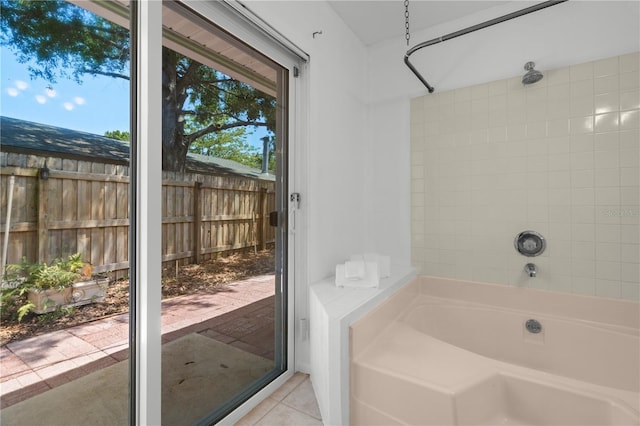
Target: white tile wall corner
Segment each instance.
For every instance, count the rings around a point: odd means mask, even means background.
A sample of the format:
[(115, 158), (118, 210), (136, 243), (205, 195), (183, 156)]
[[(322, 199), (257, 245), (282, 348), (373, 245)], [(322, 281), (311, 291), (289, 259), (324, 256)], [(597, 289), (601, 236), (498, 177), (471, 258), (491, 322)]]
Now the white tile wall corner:
[[(521, 76), (411, 99), (411, 186), (412, 262), (421, 274), (499, 283), (616, 298), (640, 300), (640, 52), (544, 72), (544, 79), (532, 86), (521, 85)], [(518, 254), (513, 247), (513, 238), (527, 228), (541, 232), (548, 239), (548, 249), (542, 256), (531, 259)], [(523, 268), (530, 260), (539, 266), (539, 275), (533, 279), (524, 275)]]

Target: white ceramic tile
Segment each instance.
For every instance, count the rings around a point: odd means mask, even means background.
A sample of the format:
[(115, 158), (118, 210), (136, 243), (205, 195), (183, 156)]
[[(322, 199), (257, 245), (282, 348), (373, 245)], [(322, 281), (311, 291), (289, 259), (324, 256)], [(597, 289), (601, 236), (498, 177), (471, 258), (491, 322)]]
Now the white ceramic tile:
[(594, 156), (594, 152), (585, 151), (587, 152), (572, 152), (570, 156), (571, 166), (571, 170), (589, 170), (593, 169), (595, 163)]
[(619, 168), (619, 154), (617, 151), (607, 150), (605, 151), (598, 151), (594, 152), (595, 167), (597, 170), (606, 169)]
[(253, 426), (278, 404), (278, 401), (271, 398), (266, 398), (246, 415), (239, 420), (234, 426)]
[(637, 261), (632, 263), (621, 263), (621, 280), (627, 282), (640, 282), (640, 265)]
[(636, 186), (640, 185), (640, 176), (638, 168), (624, 167), (620, 169), (620, 177), (621, 181), (620, 182), (621, 186)]
[(585, 134), (576, 134), (570, 136), (570, 148), (572, 153), (583, 152), (590, 152), (594, 150), (595, 144), (595, 136), (589, 132)]
[[(573, 117), (586, 116), (591, 115), (595, 112), (594, 99), (593, 94), (591, 93), (584, 95), (578, 95), (574, 93), (570, 99), (570, 116)], [(572, 90), (573, 93), (576, 90)]]
[(586, 62), (588, 63), (578, 64), (570, 66), (570, 75), (571, 81), (578, 81), (582, 80), (591, 79), (594, 77), (593, 62)]
[[(556, 226), (565, 226), (565, 224), (569, 224), (571, 219), (571, 208), (570, 204), (562, 205), (550, 204), (548, 208), (549, 212), (549, 223), (559, 224)], [(570, 236), (565, 239), (570, 239)]]
[(486, 98), (489, 96), (489, 84), (480, 84), (471, 87), (471, 98), (473, 99)]
[(551, 138), (567, 136), (569, 135), (569, 125), (570, 121), (566, 118), (560, 118), (555, 120), (551, 120), (547, 122), (547, 135)]
[(619, 89), (619, 80), (618, 75), (609, 75), (611, 76), (599, 77), (594, 79), (594, 94), (597, 95), (606, 93), (617, 92)]
[(490, 96), (503, 95), (507, 93), (507, 80), (499, 80), (488, 83), (488, 95)]
[(621, 288), (619, 280), (614, 280), (596, 279), (595, 286), (596, 287), (595, 292), (597, 296), (609, 298), (621, 298)]
[[(615, 280), (616, 265), (638, 255), (640, 216), (640, 179), (638, 168), (640, 161), (640, 92), (637, 81), (640, 55), (632, 54), (550, 71), (545, 75), (545, 85), (523, 87), (518, 77), (445, 93), (437, 104), (438, 134), (437, 139), (426, 139), (430, 130), (424, 127), (420, 150), (439, 149), (440, 155), (413, 164), (412, 177), (425, 177), (424, 182), (412, 182), (412, 192), (423, 187), (411, 206), (422, 208), (423, 220), (414, 224), (422, 233), (412, 239), (412, 247), (420, 256), (416, 263), (432, 273), (487, 281), (517, 283), (521, 273), (503, 256), (512, 254), (497, 237), (510, 241), (515, 233), (527, 227), (539, 227), (553, 244), (545, 257), (548, 277), (535, 283), (543, 288), (629, 298), (639, 295), (636, 287), (622, 285), (619, 281), (633, 277), (632, 270), (621, 267)], [(459, 245), (464, 233), (465, 241), (477, 238), (485, 251), (468, 253)], [(428, 206), (437, 207), (435, 216), (425, 210)]]
[(630, 205), (634, 205), (636, 206), (640, 204), (640, 190), (637, 186), (635, 187), (621, 187), (620, 190), (621, 204)]
[(595, 257), (597, 261), (621, 262), (621, 245), (614, 243), (596, 243), (595, 247), (596, 251)]
[(637, 89), (639, 85), (640, 77), (640, 73), (636, 69), (635, 71), (619, 74), (619, 90), (623, 91)]
[(595, 209), (591, 204), (587, 204), (581, 205), (577, 203), (573, 203), (571, 211), (571, 222), (574, 224), (595, 224)]
[(620, 96), (618, 92), (611, 92), (609, 93), (601, 94), (594, 97), (595, 114), (600, 114), (613, 112), (618, 111), (620, 103)]
[(620, 287), (621, 285), (621, 298), (626, 299), (624, 300), (640, 301), (640, 282), (621, 282)]
[(568, 171), (571, 170), (571, 158), (572, 158), (570, 153), (553, 153), (549, 158), (548, 167), (550, 172)]
[(640, 69), (640, 53), (632, 53), (620, 56), (619, 59), (619, 69), (620, 73), (629, 72)]
[(547, 115), (547, 107), (546, 103), (542, 102), (538, 102), (534, 103), (531, 103), (526, 106), (526, 119), (529, 123), (533, 122), (542, 121), (546, 119)]
[(617, 75), (619, 71), (619, 59), (616, 55), (616, 57), (608, 58), (596, 61), (593, 64), (593, 69), (594, 77), (600, 77), (613, 75)]
[(596, 246), (594, 242), (578, 241), (574, 240), (572, 243), (572, 258), (576, 260), (591, 261), (595, 261), (595, 248)]
[(589, 115), (590, 116), (574, 117), (570, 119), (570, 133), (573, 134), (591, 133), (593, 130), (593, 116)]
[(599, 242), (620, 243), (621, 241), (621, 225), (603, 224), (597, 224), (595, 231), (595, 241)]
[(614, 187), (619, 188), (620, 184), (620, 172), (618, 168), (613, 168), (611, 169), (599, 169), (595, 171), (595, 188)]
[(320, 420), (321, 416), (312, 386), (311, 382), (308, 377), (286, 397), (282, 402), (284, 404), (296, 409), (317, 419)]
[(571, 172), (568, 170), (556, 170), (548, 172), (548, 180), (549, 188), (555, 188), (553, 189), (562, 188), (569, 188), (571, 185)]
[(618, 151), (620, 147), (619, 136), (619, 132), (615, 131), (611, 131), (613, 132), (597, 133), (593, 135), (594, 145), (594, 151), (604, 151), (608, 150), (613, 151)]
[[(563, 119), (569, 117), (571, 113), (571, 98), (567, 97), (567, 98), (555, 100), (550, 102), (547, 106), (547, 119)], [(593, 110), (590, 110), (578, 115), (587, 114), (591, 114)]]
[(640, 224), (621, 224), (620, 227), (620, 237), (619, 241), (622, 243), (631, 244), (640, 244)]
[(635, 149), (631, 150), (620, 150), (620, 167), (625, 168), (633, 168), (637, 169), (640, 165), (640, 149)]
[(620, 244), (620, 261), (630, 263), (636, 263), (640, 262), (640, 245), (636, 244)]
[(628, 91), (624, 91), (619, 94), (619, 106), (621, 111), (629, 110), (634, 109), (640, 109), (640, 90), (630, 90)]
[(595, 196), (593, 188), (577, 188), (573, 189), (572, 188), (571, 201), (572, 206), (591, 206), (594, 204)]
[(631, 130), (623, 130), (618, 132), (619, 136), (620, 150), (627, 150), (638, 149), (638, 141), (640, 141), (640, 129), (633, 129)]
[(563, 206), (569, 206), (571, 203), (571, 190), (568, 188), (553, 188), (549, 187), (549, 201), (550, 205)]
[(620, 203), (620, 194), (619, 187), (615, 187), (595, 188), (595, 205), (615, 205)]
[(620, 113), (620, 118), (619, 125), (621, 130), (625, 130), (636, 129), (640, 127), (640, 110), (631, 110), (629, 111), (624, 111)]
[[(620, 123), (620, 115), (617, 111), (615, 112), (600, 114), (595, 115), (594, 120), (594, 132), (610, 132), (617, 131)], [(627, 112), (628, 115), (633, 112)]]
[(595, 183), (594, 178), (595, 174), (592, 168), (584, 168), (584, 169), (571, 170), (571, 187), (575, 189), (576, 188), (593, 188)]
[(296, 374), (276, 390), (270, 397), (271, 398), (277, 401), (281, 401), (288, 395), (298, 386), (304, 381), (308, 378), (308, 375), (300, 373), (296, 373)]
[(584, 277), (576, 276), (575, 273), (572, 277), (572, 290), (574, 293), (586, 295), (595, 295), (595, 279), (593, 278)]
[(596, 260), (595, 264), (596, 272), (596, 279), (605, 280), (620, 281), (621, 275), (621, 262), (603, 261)]
[[(589, 242), (595, 241), (596, 235), (596, 225), (589, 223), (573, 223), (571, 226), (571, 236), (574, 241)], [(600, 241), (610, 241), (608, 240), (597, 240)]]
[(559, 68), (561, 69), (548, 70), (546, 73), (545, 78), (547, 78), (549, 86), (556, 85), (565, 85), (570, 82), (571, 78), (570, 68)]
[(321, 426), (323, 422), (309, 415), (303, 413), (295, 409), (283, 404), (279, 404), (275, 407), (259, 421), (254, 425), (259, 426)]

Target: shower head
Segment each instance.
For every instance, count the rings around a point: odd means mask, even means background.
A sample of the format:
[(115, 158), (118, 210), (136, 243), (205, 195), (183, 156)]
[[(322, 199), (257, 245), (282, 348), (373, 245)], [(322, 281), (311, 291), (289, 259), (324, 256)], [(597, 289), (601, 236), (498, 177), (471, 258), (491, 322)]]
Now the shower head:
[(527, 72), (522, 79), (522, 85), (526, 85), (535, 83), (539, 81), (543, 78), (543, 74), (541, 72), (534, 69), (536, 63), (532, 62), (527, 62), (524, 67)]

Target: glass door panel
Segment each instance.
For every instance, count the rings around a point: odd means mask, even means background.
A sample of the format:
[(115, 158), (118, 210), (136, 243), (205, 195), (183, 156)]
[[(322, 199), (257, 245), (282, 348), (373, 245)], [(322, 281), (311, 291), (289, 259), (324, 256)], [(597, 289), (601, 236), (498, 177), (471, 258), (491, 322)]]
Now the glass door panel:
[(212, 423), (224, 416), (286, 370), (286, 286), (284, 280), (286, 269), (286, 187), (286, 133), (286, 70), (180, 4), (168, 1), (163, 7), (163, 79), (162, 286), (162, 421), (166, 424)]
[(2, 90), (0, 175), (3, 266), (1, 314), (2, 403), (1, 424), (128, 424), (129, 291), (128, 274), (129, 217), (128, 212), (129, 174), (129, 78), (130, 74), (128, 12), (122, 7), (119, 14), (87, 2), (80, 3), (88, 9), (66, 2), (34, 2), (2, 1)]

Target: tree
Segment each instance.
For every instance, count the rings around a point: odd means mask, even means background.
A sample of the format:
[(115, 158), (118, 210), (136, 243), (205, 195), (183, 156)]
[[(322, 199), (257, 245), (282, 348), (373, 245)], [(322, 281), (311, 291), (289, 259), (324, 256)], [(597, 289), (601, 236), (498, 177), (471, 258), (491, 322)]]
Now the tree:
[[(53, 84), (60, 78), (72, 78), (80, 83), (83, 77), (101, 75), (116, 78), (129, 79), (128, 71), (130, 47), (128, 30), (79, 7), (61, 0), (41, 1), (29, 1), (1, 0), (2, 18), (0, 22), (0, 45), (9, 47), (15, 51), (19, 62), (34, 64), (29, 67), (32, 78), (43, 78)], [(184, 171), (187, 153), (190, 146), (203, 137), (231, 129), (252, 127), (265, 127), (271, 131), (275, 130), (275, 98), (181, 54), (163, 46), (162, 57), (162, 127), (163, 170)]]
[(129, 131), (113, 130), (115, 131), (105, 131), (104, 136), (114, 139), (125, 141), (130, 141), (130, 135)]

